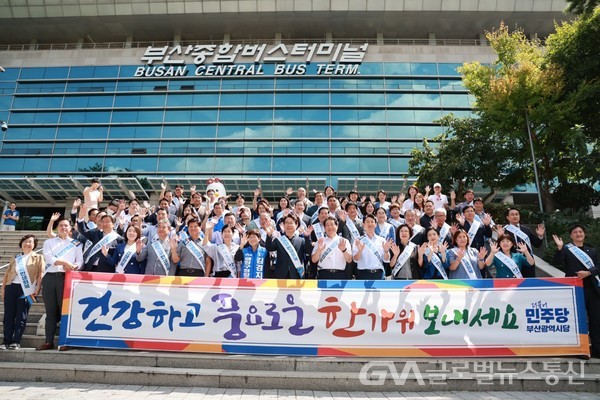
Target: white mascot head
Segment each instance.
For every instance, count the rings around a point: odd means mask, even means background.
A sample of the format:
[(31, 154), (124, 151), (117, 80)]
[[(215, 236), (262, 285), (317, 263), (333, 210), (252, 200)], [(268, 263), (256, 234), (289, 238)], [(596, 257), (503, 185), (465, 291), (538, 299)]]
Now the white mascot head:
[(211, 189), (214, 190), (215, 194), (215, 198), (225, 197), (227, 195), (225, 187), (219, 178), (210, 178), (212, 179), (208, 179), (207, 183), (206, 192)]

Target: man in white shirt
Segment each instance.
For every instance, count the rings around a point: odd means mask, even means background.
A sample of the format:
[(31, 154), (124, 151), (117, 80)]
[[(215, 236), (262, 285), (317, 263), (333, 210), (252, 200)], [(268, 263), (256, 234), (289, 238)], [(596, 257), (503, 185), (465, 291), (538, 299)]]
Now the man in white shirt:
[(431, 195), (427, 198), (434, 203), (434, 209), (437, 209), (442, 208), (447, 209), (448, 207), (448, 201), (447, 196), (441, 193), (442, 192), (442, 188), (440, 183), (435, 183), (433, 187), (434, 189), (434, 194)]
[(80, 269), (83, 265), (82, 246), (80, 242), (71, 239), (69, 235), (72, 229), (70, 221), (66, 219), (63, 219), (58, 222), (57, 233), (57, 237), (46, 240), (43, 247), (43, 253), (47, 267), (46, 272), (42, 280), (43, 290), (43, 297), (46, 311), (45, 334), (45, 342), (36, 349), (39, 350), (48, 350), (54, 348), (54, 337), (56, 332), (57, 324), (61, 318), (61, 309), (63, 298), (64, 281), (66, 272)]
[(346, 265), (352, 261), (352, 254), (349, 240), (337, 235), (338, 225), (337, 219), (333, 216), (329, 216), (324, 220), (325, 232), (325, 236), (319, 239), (316, 246), (314, 246), (311, 258), (312, 263), (317, 265), (317, 279), (328, 280), (326, 279), (343, 280), (348, 279), (346, 271)]

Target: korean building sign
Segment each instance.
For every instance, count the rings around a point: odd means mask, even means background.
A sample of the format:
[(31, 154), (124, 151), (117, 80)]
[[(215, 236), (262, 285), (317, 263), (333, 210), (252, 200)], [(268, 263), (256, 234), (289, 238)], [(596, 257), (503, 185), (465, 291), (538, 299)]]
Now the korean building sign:
[(149, 46), (140, 60), (146, 65), (137, 68), (134, 77), (167, 77), (195, 75), (200, 76), (244, 76), (265, 74), (265, 64), (274, 64), (273, 75), (305, 75), (309, 64), (316, 63), (316, 75), (358, 75), (358, 66), (362, 63), (369, 44), (356, 45), (345, 43), (297, 43), (272, 45), (262, 44), (239, 44), (171, 46), (157, 47)]
[(425, 357), (432, 356), (535, 356), (588, 354), (588, 340), (581, 280), (570, 278), (503, 280), (501, 285), (494, 280), (464, 281), (318, 281), (252, 280), (147, 276), (73, 272), (67, 278), (60, 343), (74, 346), (200, 352), (301, 355), (345, 355), (350, 356), (373, 355)]

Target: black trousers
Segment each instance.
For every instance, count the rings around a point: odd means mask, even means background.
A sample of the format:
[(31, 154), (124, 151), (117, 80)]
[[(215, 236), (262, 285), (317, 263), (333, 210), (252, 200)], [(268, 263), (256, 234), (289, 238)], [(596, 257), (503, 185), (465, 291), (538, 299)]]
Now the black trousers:
[(47, 343), (53, 344), (57, 328), (57, 324), (61, 318), (61, 311), (64, 285), (65, 273), (58, 272), (56, 273), (46, 273), (42, 281), (43, 286), (42, 291), (46, 312), (45, 335)]
[(176, 276), (191, 276), (204, 277), (204, 271), (200, 269), (194, 269), (178, 268), (176, 272)]
[[(591, 355), (596, 358), (600, 358), (600, 294), (588, 283), (584, 285), (584, 294), (586, 306), (588, 320), (590, 343), (591, 341)], [(589, 279), (593, 279), (591, 276)], [(593, 281), (594, 285), (595, 281)]]
[(345, 270), (337, 270), (323, 269), (319, 269), (317, 272), (317, 280), (347, 280), (348, 278), (346, 273)]
[(384, 271), (380, 269), (372, 270), (363, 270), (357, 269), (356, 272), (356, 279), (359, 280), (382, 280), (385, 278), (384, 275)]
[(20, 297), (24, 295), (21, 285), (13, 283), (14, 284), (9, 284), (5, 287), (4, 308), (3, 330), (4, 332), (4, 344), (8, 346), (13, 343), (20, 344), (26, 325), (30, 305), (28, 301)]

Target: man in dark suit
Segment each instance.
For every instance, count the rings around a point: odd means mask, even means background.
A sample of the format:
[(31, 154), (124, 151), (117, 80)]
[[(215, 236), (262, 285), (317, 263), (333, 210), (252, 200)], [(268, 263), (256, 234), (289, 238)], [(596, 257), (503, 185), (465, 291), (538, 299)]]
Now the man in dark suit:
[[(528, 247), (531, 254), (533, 254), (533, 248), (539, 248), (543, 243), (545, 228), (543, 224), (538, 224), (538, 225), (534, 234), (530, 228), (520, 224), (520, 211), (516, 208), (510, 207), (505, 214), (508, 225), (505, 225), (503, 229), (498, 231), (498, 237), (505, 233), (511, 236), (516, 244), (521, 243), (525, 243)], [(535, 277), (535, 266), (523, 268), (522, 271), (523, 277)]]
[(591, 355), (595, 358), (600, 358), (600, 269), (597, 250), (584, 244), (585, 240), (585, 231), (583, 226), (577, 224), (569, 227), (569, 233), (573, 242), (565, 245), (562, 240), (557, 236), (553, 234), (553, 238), (557, 246), (557, 250), (553, 260), (553, 264), (557, 265), (561, 264), (565, 266), (565, 275), (568, 277), (576, 276), (583, 279), (584, 293), (585, 303), (588, 317), (589, 333), (591, 344)]
[[(84, 221), (81, 214), (85, 215), (85, 205), (80, 212), (80, 217), (77, 222), (79, 232), (89, 240), (92, 244), (84, 255), (84, 266), (81, 270), (95, 272), (106, 272), (115, 273), (115, 266), (110, 263), (107, 259), (108, 256), (112, 257), (116, 244), (123, 241), (121, 237), (114, 231), (114, 221), (113, 217), (109, 215), (105, 215), (101, 218), (100, 225), (100, 229), (96, 228), (88, 231), (84, 231)], [(106, 257), (102, 251), (102, 247), (108, 248), (108, 254)]]
[(306, 277), (306, 266), (312, 251), (312, 244), (310, 240), (310, 232), (313, 230), (310, 228), (305, 232), (305, 236), (300, 236), (295, 233), (298, 227), (298, 218), (293, 214), (289, 214), (283, 218), (284, 234), (279, 237), (274, 237), (275, 231), (271, 225), (265, 228), (267, 234), (266, 247), (269, 252), (275, 251), (277, 254), (276, 260), (269, 272), (268, 277), (274, 279), (301, 279)]

